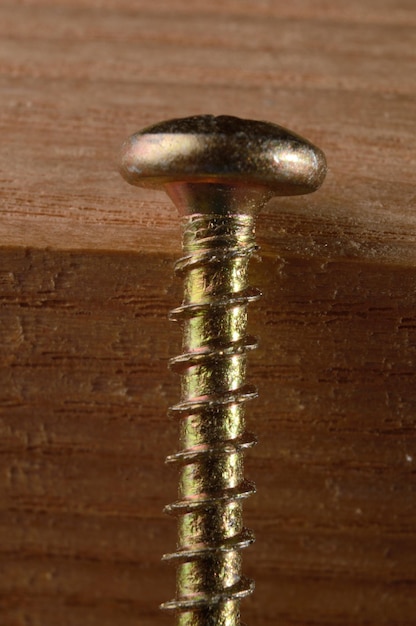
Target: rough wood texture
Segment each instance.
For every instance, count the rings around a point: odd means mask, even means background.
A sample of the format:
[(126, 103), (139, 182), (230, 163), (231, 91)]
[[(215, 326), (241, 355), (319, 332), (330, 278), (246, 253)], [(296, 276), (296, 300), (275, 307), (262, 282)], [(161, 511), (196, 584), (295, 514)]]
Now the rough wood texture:
[(267, 623), (303, 626), (416, 626), (416, 219), (414, 207), (415, 11), (413, 0), (354, 0), (350, 3), (298, 0), (287, 3), (264, 0), (158, 0), (55, 0), (3, 0), (0, 7), (0, 124), (2, 140), (0, 155), (0, 402), (0, 623), (4, 626), (146, 626), (172, 623), (156, 606), (173, 595), (174, 573), (158, 559), (175, 544), (175, 523), (160, 512), (176, 491), (176, 476), (162, 461), (176, 446), (176, 427), (165, 418), (167, 406), (178, 398), (178, 379), (166, 369), (168, 358), (179, 351), (180, 329), (166, 322), (167, 312), (181, 300), (181, 285), (172, 275), (173, 260), (180, 254), (180, 228), (176, 213), (164, 196), (127, 187), (116, 174), (117, 147), (128, 134), (158, 119), (206, 112), (231, 114), (275, 121), (302, 133), (325, 150), (331, 168), (326, 185), (314, 196), (272, 202), (259, 220), (258, 235), (264, 262), (253, 265), (253, 283), (266, 293), (260, 304), (251, 306), (251, 332), (260, 335), (262, 348), (251, 358), (250, 381), (258, 384), (261, 398), (250, 406), (251, 424), (261, 443), (247, 458), (247, 477), (256, 479), (259, 494), (246, 504), (247, 524), (256, 530), (257, 544), (245, 554), (245, 572), (257, 579), (257, 593), (243, 605), (245, 621), (253, 626)]

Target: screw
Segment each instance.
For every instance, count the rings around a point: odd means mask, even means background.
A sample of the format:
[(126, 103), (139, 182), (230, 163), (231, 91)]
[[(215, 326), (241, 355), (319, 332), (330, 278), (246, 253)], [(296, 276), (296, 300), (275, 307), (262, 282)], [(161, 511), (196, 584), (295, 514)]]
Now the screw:
[(255, 444), (254, 435), (245, 432), (245, 402), (257, 396), (256, 388), (245, 383), (246, 353), (256, 347), (256, 340), (246, 334), (247, 305), (262, 294), (249, 286), (247, 274), (249, 261), (256, 248), (254, 237), (256, 215), (271, 197), (310, 193), (320, 186), (326, 174), (326, 162), (322, 151), (304, 139), (277, 125), (225, 116), (203, 115), (159, 123), (133, 135), (122, 145), (121, 174), (130, 184), (157, 189), (164, 189), (186, 219), (183, 242), (184, 256), (176, 264), (176, 272), (184, 277), (184, 303), (171, 312), (171, 318), (183, 322), (183, 354), (171, 360), (171, 367), (182, 375), (182, 400), (170, 409), (180, 422), (180, 450), (166, 459), (181, 466), (178, 500), (165, 509), (178, 517), (178, 544), (175, 552), (163, 558), (177, 563), (177, 597), (161, 607), (176, 610), (178, 626), (239, 626), (240, 600), (252, 592), (254, 583), (241, 575), (241, 550), (254, 541), (253, 533), (242, 524), (242, 501), (254, 492), (254, 484), (243, 479), (243, 451)]

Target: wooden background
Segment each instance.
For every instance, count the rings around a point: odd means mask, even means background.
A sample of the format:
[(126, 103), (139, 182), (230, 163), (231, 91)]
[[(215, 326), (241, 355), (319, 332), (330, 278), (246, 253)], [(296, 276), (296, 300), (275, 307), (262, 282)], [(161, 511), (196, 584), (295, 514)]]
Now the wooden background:
[(323, 189), (309, 197), (271, 202), (257, 223), (264, 262), (253, 265), (253, 284), (264, 290), (264, 299), (251, 307), (251, 331), (261, 337), (261, 348), (250, 360), (249, 380), (259, 385), (260, 399), (250, 405), (249, 425), (261, 442), (247, 457), (247, 477), (256, 480), (259, 492), (246, 505), (247, 524), (257, 532), (257, 544), (245, 553), (245, 573), (257, 580), (256, 594), (242, 605), (248, 625), (317, 626), (416, 626), (416, 361), (415, 0), (274, 0), (2, 0), (0, 6), (0, 453), (0, 622), (2, 626), (151, 626), (173, 623), (157, 606), (174, 594), (174, 571), (158, 559), (175, 545), (175, 523), (160, 512), (176, 495), (176, 475), (162, 460), (176, 447), (176, 425), (166, 419), (167, 406), (177, 400), (179, 380), (167, 371), (167, 359), (180, 350), (180, 328), (166, 322), (167, 312), (181, 301), (181, 285), (171, 272), (181, 241), (179, 217), (164, 195), (128, 187), (117, 174), (117, 152), (127, 134), (164, 118), (201, 113), (230, 114), (268, 120), (288, 126), (318, 144), (328, 154), (329, 174)]

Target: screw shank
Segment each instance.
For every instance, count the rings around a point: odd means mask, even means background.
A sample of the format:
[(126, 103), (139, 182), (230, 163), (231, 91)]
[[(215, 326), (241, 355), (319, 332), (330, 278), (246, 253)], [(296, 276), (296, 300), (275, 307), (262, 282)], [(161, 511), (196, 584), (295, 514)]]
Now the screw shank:
[(250, 257), (254, 250), (254, 216), (249, 214), (219, 215), (193, 214), (188, 219), (184, 235), (184, 258), (179, 261), (177, 267), (184, 277), (184, 302), (173, 314), (183, 320), (183, 355), (172, 360), (172, 366), (182, 374), (182, 393), (180, 403), (171, 409), (180, 419), (180, 450), (168, 459), (181, 463), (178, 501), (167, 508), (178, 515), (178, 550), (167, 557), (177, 561), (177, 598), (166, 606), (178, 610), (178, 626), (200, 626), (210, 624), (233, 626), (240, 624), (239, 599), (252, 592), (253, 584), (241, 575), (241, 550), (253, 541), (252, 535), (242, 524), (242, 500), (253, 492), (253, 485), (244, 479), (243, 451), (256, 441), (245, 432), (245, 401), (255, 396), (255, 390), (245, 384), (247, 351), (256, 346), (246, 334), (248, 302), (255, 298), (248, 286), (247, 276)]

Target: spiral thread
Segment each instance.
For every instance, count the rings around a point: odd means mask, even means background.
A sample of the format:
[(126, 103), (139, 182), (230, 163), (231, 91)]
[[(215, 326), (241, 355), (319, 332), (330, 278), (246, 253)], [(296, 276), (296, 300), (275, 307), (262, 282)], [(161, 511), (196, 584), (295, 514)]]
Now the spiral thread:
[(183, 323), (183, 354), (170, 360), (171, 368), (181, 374), (181, 401), (170, 409), (180, 422), (180, 450), (166, 459), (180, 466), (179, 496), (177, 501), (167, 506), (166, 511), (178, 516), (178, 543), (176, 552), (163, 556), (177, 564), (177, 597), (161, 607), (177, 611), (177, 626), (240, 626), (239, 608), (241, 599), (253, 591), (254, 583), (241, 575), (241, 550), (255, 541), (252, 532), (242, 525), (242, 501), (255, 491), (254, 484), (243, 478), (243, 451), (256, 443), (254, 436), (245, 431), (245, 402), (257, 396), (256, 388), (245, 383), (247, 352), (257, 347), (255, 339), (246, 334), (248, 303), (259, 298), (259, 291), (248, 286), (248, 265), (256, 246), (254, 240), (254, 217), (248, 214), (218, 215), (195, 214), (187, 218), (184, 234), (184, 257), (177, 262), (175, 269), (184, 278), (184, 300), (182, 305), (171, 312), (171, 318)]

